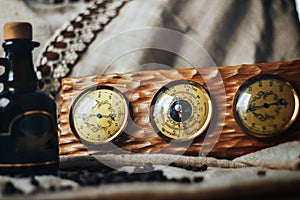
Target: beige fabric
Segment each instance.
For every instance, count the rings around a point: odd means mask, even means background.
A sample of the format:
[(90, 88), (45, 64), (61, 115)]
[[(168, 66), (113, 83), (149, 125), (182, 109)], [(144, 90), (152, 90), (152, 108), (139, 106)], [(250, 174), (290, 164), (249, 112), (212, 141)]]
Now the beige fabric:
[(299, 170), (300, 168), (300, 144), (299, 140), (294, 142), (290, 142), (275, 146), (275, 147), (268, 148), (260, 151), (242, 156), (233, 160), (233, 162), (235, 162), (249, 166), (259, 166), (263, 167), (276, 169), (280, 169)]
[[(300, 32), (294, 1), (290, 0), (260, 1), (243, 1), (235, 0), (221, 1), (199, 0), (153, 0), (149, 1), (135, 0), (126, 5), (122, 10), (119, 17), (112, 22), (95, 40), (86, 55), (90, 58), (96, 59), (98, 55), (88, 55), (96, 46), (110, 37), (125, 31), (146, 27), (163, 27), (180, 31), (193, 39), (205, 48), (217, 65), (234, 65), (244, 63), (251, 63), (268, 61), (289, 60), (299, 58)], [(35, 51), (35, 60), (38, 60), (39, 54), (58, 28), (62, 27), (77, 14), (85, 9), (86, 5), (81, 1), (60, 5), (49, 5), (37, 4), (38, 1), (26, 0), (22, 1), (18, 0), (1, 0), (0, 24), (1, 28), (7, 21), (28, 21), (33, 23), (34, 33), (34, 39), (42, 43), (41, 47)], [(154, 61), (175, 66), (182, 64), (179, 60), (176, 65), (178, 58), (170, 59), (170, 55), (159, 52), (138, 52), (133, 56), (124, 59), (130, 64), (122, 63), (128, 67), (132, 67), (133, 64), (150, 62)], [(119, 41), (118, 45), (107, 50), (108, 54), (120, 45), (130, 45), (132, 41)], [(101, 62), (95, 62), (90, 66), (85, 66), (85, 68), (96, 68), (101, 66)], [(186, 49), (190, 48), (184, 44), (178, 44), (178, 48)], [(3, 32), (0, 30), (0, 38), (3, 38)]]
[[(61, 6), (53, 5), (46, 6), (37, 4), (36, 6), (29, 6), (32, 4), (26, 4), (32, 1), (20, 0), (1, 0), (0, 17), (0, 41), (3, 41), (3, 27), (5, 23), (15, 21), (26, 21), (31, 23), (33, 27), (33, 39), (41, 43), (41, 46), (34, 51), (34, 60), (36, 65), (39, 58), (40, 53), (45, 50), (44, 48), (48, 41), (52, 38), (55, 31), (61, 27), (74, 17), (75, 13), (79, 13), (81, 11), (85, 9), (86, 5), (81, 2), (74, 4), (70, 4)], [(0, 48), (0, 55), (3, 56), (3, 50), (4, 49)]]
[[(62, 187), (71, 187), (74, 189), (78, 189), (79, 185), (77, 183), (70, 180), (59, 178), (55, 176), (36, 176), (35, 178), (38, 183), (39, 183), (39, 187), (43, 189), (44, 190), (49, 190), (51, 186), (57, 189), (58, 189)], [(14, 186), (17, 189), (23, 192), (25, 196), (26, 195), (34, 194), (37, 190), (37, 186), (32, 184), (31, 179), (32, 178), (16, 178), (4, 176), (0, 176), (0, 190), (3, 191), (4, 184), (8, 182), (11, 182)], [(5, 195), (1, 194), (0, 195), (1, 199), (5, 197)]]
[[(178, 31), (193, 39), (207, 51), (217, 65), (235, 65), (243, 63), (252, 63), (283, 60), (289, 60), (299, 58), (300, 37), (299, 25), (292, 1), (271, 1), (267, 3), (264, 1), (247, 1), (243, 2), (231, 0), (227, 1), (193, 0), (184, 1), (178, 0), (152, 0), (150, 1), (135, 1), (128, 3), (122, 11), (119, 17), (115, 19), (93, 43), (82, 61), (78, 63), (79, 71), (74, 70), (73, 75), (82, 75), (99, 73), (103, 70), (98, 63), (106, 63), (105, 59), (109, 59), (113, 53), (124, 45), (125, 47), (135, 46), (135, 37), (119, 41), (110, 41), (112, 45), (103, 52), (104, 56), (98, 52), (99, 45), (107, 39), (123, 32), (145, 27), (163, 27)], [(147, 63), (158, 63), (175, 67), (180, 67), (190, 65), (178, 57), (174, 57), (166, 52), (143, 50), (128, 54), (114, 61), (107, 72), (117, 72), (130, 71), (135, 66)], [(192, 48), (186, 43), (181, 43), (178, 40), (177, 48), (184, 51)], [(199, 68), (205, 66), (202, 56), (198, 55), (198, 59), (195, 58)], [(160, 36), (149, 34), (149, 40), (143, 42), (148, 43), (156, 43), (155, 38)]]
[[(23, 191), (27, 191), (26, 196), (13, 196), (13, 199), (102, 199), (192, 199), (217, 199), (242, 198), (267, 197), (273, 199), (291, 199), (292, 196), (295, 199), (299, 198), (298, 186), (300, 183), (300, 175), (298, 171), (280, 170), (273, 170), (264, 168), (256, 167), (239, 168), (235, 169), (229, 168), (221, 168), (209, 167), (207, 171), (203, 172), (193, 172), (178, 168), (168, 167), (163, 167), (158, 165), (154, 168), (162, 169), (164, 174), (169, 178), (175, 178), (179, 179), (186, 176), (192, 180), (196, 177), (203, 177), (203, 181), (199, 183), (193, 182), (189, 184), (171, 183), (173, 182), (165, 183), (154, 182), (150, 183), (140, 183), (136, 182), (130, 183), (114, 184), (90, 187), (78, 187), (74, 182), (63, 180), (58, 180), (53, 177), (43, 177), (43, 188), (49, 185), (59, 187), (60, 185), (71, 186), (74, 190), (48, 193), (40, 193), (34, 194), (33, 190), (34, 186), (31, 185), (28, 178), (16, 179), (13, 182), (16, 187)], [(257, 175), (261, 171), (265, 172), (265, 176)], [(0, 178), (0, 187), (4, 180)], [(133, 168), (127, 167), (127, 171)], [(27, 185), (23, 186), (26, 181)], [(42, 178), (37, 176), (37, 179)]]

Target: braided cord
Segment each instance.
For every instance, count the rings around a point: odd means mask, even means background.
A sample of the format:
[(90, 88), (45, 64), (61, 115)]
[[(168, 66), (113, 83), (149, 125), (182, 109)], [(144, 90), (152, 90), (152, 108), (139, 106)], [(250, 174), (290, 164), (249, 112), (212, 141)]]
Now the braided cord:
[(118, 16), (120, 10), (129, 0), (97, 0), (91, 2), (87, 7), (84, 12), (80, 13), (72, 20), (54, 35), (53, 39), (48, 44), (40, 57), (36, 70), (39, 81), (39, 85), (42, 90), (48, 92), (52, 95), (57, 98), (57, 94), (59, 93), (61, 86), (61, 79), (68, 76), (72, 71), (72, 69), (80, 59), (89, 46), (95, 38), (112, 20)]

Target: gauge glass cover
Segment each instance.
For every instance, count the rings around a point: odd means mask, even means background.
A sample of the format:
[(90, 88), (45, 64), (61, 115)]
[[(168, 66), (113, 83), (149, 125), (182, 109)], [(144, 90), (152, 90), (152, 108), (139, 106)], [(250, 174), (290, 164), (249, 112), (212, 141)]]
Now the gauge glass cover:
[(120, 91), (112, 87), (104, 86), (98, 86), (87, 90), (82, 93), (77, 98), (74, 102), (71, 108), (70, 117), (70, 122), (71, 128), (74, 134), (79, 138), (85, 142), (96, 144), (106, 143), (112, 140), (121, 134), (125, 128), (127, 123), (128, 115), (129, 114), (127, 101)]
[(253, 136), (260, 138), (271, 138), (284, 132), (295, 122), (299, 108), (299, 100), (295, 90), (291, 84), (279, 76), (273, 75), (259, 75), (252, 78), (245, 82), (239, 89), (236, 95), (233, 104), (234, 114), (238, 123), (245, 132)]

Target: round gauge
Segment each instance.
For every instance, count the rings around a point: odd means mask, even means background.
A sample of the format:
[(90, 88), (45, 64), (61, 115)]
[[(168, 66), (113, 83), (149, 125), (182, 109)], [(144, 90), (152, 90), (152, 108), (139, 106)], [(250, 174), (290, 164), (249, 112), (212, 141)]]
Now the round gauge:
[(74, 102), (71, 108), (70, 115), (70, 125), (73, 132), (76, 136), (85, 142), (88, 142), (94, 144), (99, 144), (108, 142), (112, 140), (122, 133), (127, 123), (128, 115), (129, 111), (127, 101), (123, 95), (116, 89), (111, 87), (105, 86), (98, 86), (87, 90), (80, 94)]
[(212, 102), (208, 93), (198, 82), (183, 80), (179, 80), (170, 83), (160, 89), (155, 96), (151, 104), (151, 115), (150, 117), (153, 128), (163, 137), (167, 139), (183, 140), (192, 139), (203, 133), (207, 128), (212, 116)]
[(295, 90), (289, 82), (278, 76), (272, 75), (259, 75), (252, 78), (245, 82), (239, 89), (235, 97), (233, 105), (234, 113), (236, 119), (238, 123), (245, 132), (253, 136), (260, 138), (270, 138), (286, 131), (293, 123), (296, 119), (299, 108), (299, 100)]

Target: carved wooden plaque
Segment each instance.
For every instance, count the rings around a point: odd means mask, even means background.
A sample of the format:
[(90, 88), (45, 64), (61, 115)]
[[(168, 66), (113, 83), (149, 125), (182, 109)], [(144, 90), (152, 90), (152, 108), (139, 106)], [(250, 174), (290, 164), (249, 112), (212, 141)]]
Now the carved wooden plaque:
[[(122, 153), (154, 153), (183, 154), (193, 156), (205, 155), (220, 158), (232, 159), (236, 157), (284, 142), (295, 140), (300, 140), (300, 119), (298, 115), (292, 126), (284, 133), (278, 137), (266, 139), (260, 139), (246, 134), (241, 128), (234, 117), (233, 108), (233, 101), (236, 94), (241, 85), (246, 81), (255, 76), (263, 74), (271, 74), (280, 76), (290, 82), (298, 94), (300, 94), (300, 59), (299, 61), (279, 62), (232, 66), (224, 66), (212, 68), (185, 69), (132, 72), (123, 74), (105, 74), (81, 77), (68, 78), (62, 79), (62, 86), (60, 106), (60, 139), (59, 143), (61, 155), (70, 155), (89, 154), (91, 150), (81, 143), (79, 139), (75, 137), (71, 129), (69, 120), (71, 107), (75, 99), (84, 91), (93, 87), (102, 85), (114, 87), (120, 91), (128, 100), (132, 109), (132, 114), (125, 130), (113, 143), (115, 148), (96, 148), (98, 153), (120, 153), (120, 148)], [(202, 134), (194, 140), (187, 144), (175, 143), (162, 138), (153, 128), (150, 121), (150, 117), (151, 103), (155, 95), (162, 87), (171, 82), (177, 80), (190, 80), (201, 84), (209, 93), (212, 100), (213, 108), (212, 118), (207, 131)]]

